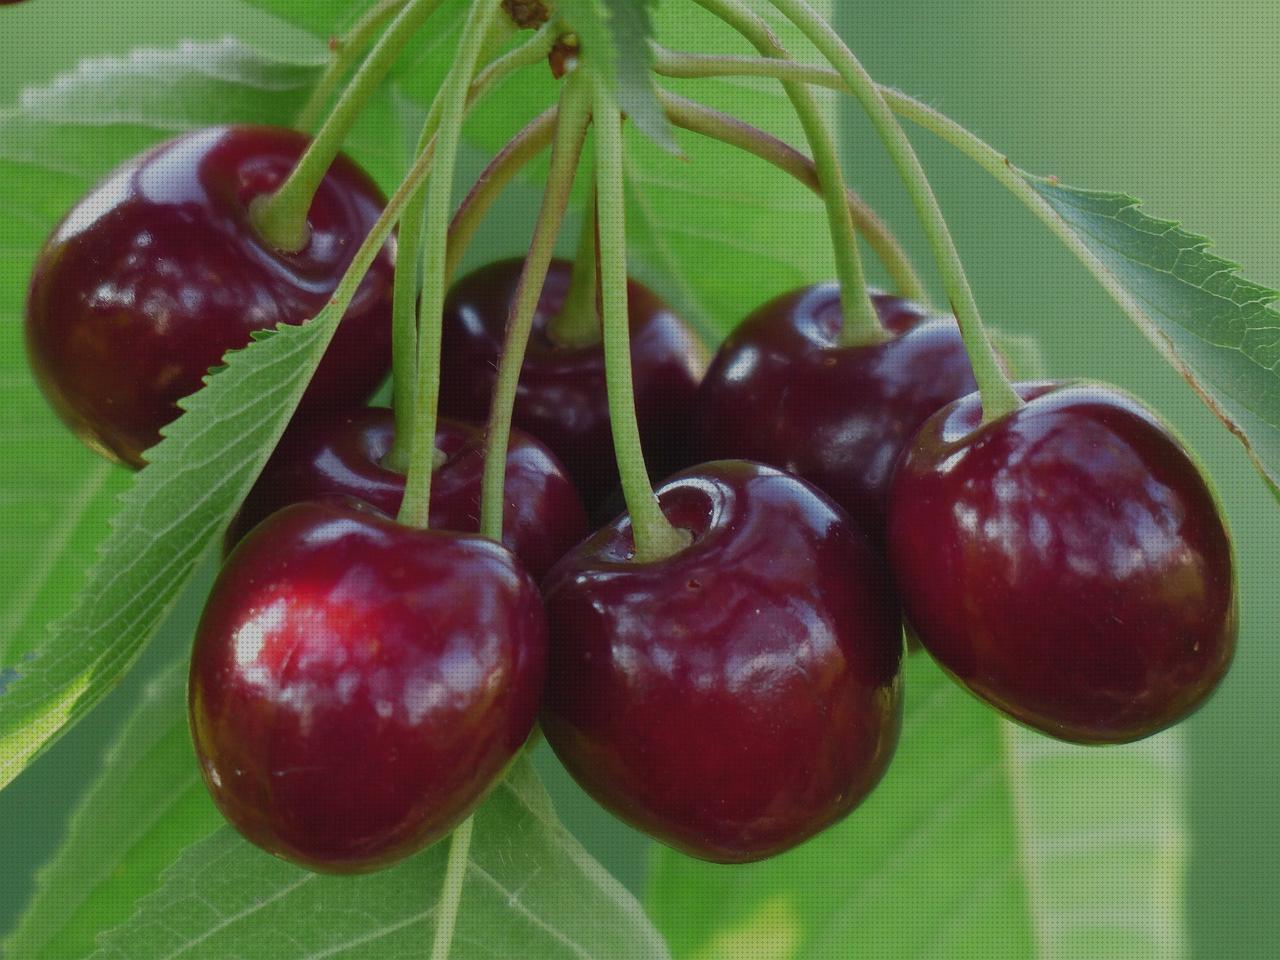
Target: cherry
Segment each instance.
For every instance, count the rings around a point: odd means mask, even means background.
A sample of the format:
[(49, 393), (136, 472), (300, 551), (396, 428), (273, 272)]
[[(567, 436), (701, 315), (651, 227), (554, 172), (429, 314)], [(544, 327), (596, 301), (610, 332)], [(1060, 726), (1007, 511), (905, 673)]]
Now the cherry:
[(195, 641), (189, 685), (190, 722), (203, 776), (219, 809), (240, 832), (267, 851), (315, 870), (353, 873), (382, 867), (442, 837), (471, 812), (528, 737), (536, 717), (545, 669), (545, 621), (536, 585), (506, 548), (479, 537), (411, 529), (351, 501), (299, 503), (275, 514), (246, 537), (222, 570), (207, 602)]
[[(394, 415), (387, 408), (357, 408), (339, 413), (323, 413), (311, 418), (299, 418), (291, 425), (232, 524), (225, 541), (228, 551), (264, 518), (291, 503), (331, 497), (355, 497), (394, 517), (399, 509), (405, 490), (406, 476), (381, 465), (395, 437)], [(514, 552), (534, 577), (540, 579), (560, 557), (588, 534), (587, 521), (578, 495), (555, 458), (540, 442), (519, 431), (513, 431), (508, 449), (505, 488), (504, 544)], [(446, 419), (437, 423), (436, 446), (448, 458), (433, 471), (431, 521), (432, 529), (477, 532), (486, 435), (480, 428)]]
[(893, 338), (871, 345), (845, 347), (837, 342), (842, 322), (838, 284), (828, 283), (797, 290), (769, 302), (744, 321), (721, 346), (701, 387), (697, 410), (697, 449), (705, 457), (740, 457), (770, 464), (809, 480), (842, 505), (879, 545), (883, 543), (887, 491), (896, 460), (918, 427), (938, 408), (977, 387), (954, 319), (928, 316), (920, 305), (879, 293), (872, 297), (883, 325)]
[[(618, 482), (609, 421), (602, 344), (572, 346), (555, 341), (547, 323), (562, 308), (572, 274), (572, 264), (557, 259), (551, 266), (534, 322), (515, 404), (514, 423), (547, 444), (561, 459), (590, 510), (611, 493)], [(634, 391), (638, 418), (649, 468), (659, 478), (691, 464), (689, 417), (709, 354), (693, 330), (644, 286), (628, 282)], [(486, 420), (509, 312), (523, 264), (520, 260), (503, 260), (478, 269), (455, 284), (445, 305), (440, 409), (445, 415), (476, 422)]]
[(579, 545), (544, 580), (551, 655), (542, 722), (548, 740), (567, 769), (594, 798), (624, 820), (690, 855), (719, 862), (746, 862), (785, 851), (848, 814), (878, 782), (892, 755), (900, 728), (902, 639), (898, 607), (883, 564), (842, 510), (809, 484), (767, 466), (726, 460), (682, 471), (658, 489), (665, 516), (693, 537), (686, 549), (660, 562), (635, 563), (629, 518), (622, 516)]
[[(26, 324), (28, 351), (38, 382), (60, 417), (92, 448), (135, 469), (145, 464), (144, 451), (159, 441), (159, 429), (180, 415), (175, 401), (196, 391), (227, 350), (247, 345), (252, 331), (307, 320), (322, 310), (384, 205), (377, 186), (350, 160), (339, 156), (323, 180), (309, 212), (310, 240), (296, 255), (279, 252), (260, 239), (249, 221), (249, 202), (279, 186), (308, 144), (305, 135), (281, 128), (235, 126), (204, 129), (169, 141), (128, 161), (86, 195), (56, 228), (37, 258), (30, 287)], [(394, 257), (387, 247), (366, 276), (304, 398), (309, 405), (345, 406), (366, 400), (389, 369), (390, 358), (390, 292)]]
[(1027, 405), (984, 426), (976, 393), (939, 411), (924, 425), (900, 463), (892, 486), (888, 524), (890, 555), (908, 619), (926, 649), (962, 684), (1018, 721), (1061, 739), (1087, 743), (1125, 742), (1147, 736), (1182, 719), (1202, 704), (1229, 667), (1237, 631), (1236, 584), (1230, 540), (1213, 495), (1191, 459), (1161, 423), (1138, 403), (1108, 387), (1043, 385), (1020, 386)]

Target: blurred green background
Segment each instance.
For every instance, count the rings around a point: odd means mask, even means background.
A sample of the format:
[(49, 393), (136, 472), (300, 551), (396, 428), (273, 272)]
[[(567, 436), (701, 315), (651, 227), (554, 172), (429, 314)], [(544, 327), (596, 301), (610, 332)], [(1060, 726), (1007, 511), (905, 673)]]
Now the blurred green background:
[[(842, 30), (874, 75), (932, 103), (963, 122), (1032, 171), (1057, 174), (1071, 184), (1129, 192), (1148, 201), (1147, 213), (1174, 218), (1214, 239), (1216, 253), (1240, 262), (1249, 278), (1279, 285), (1280, 165), (1274, 160), (1280, 141), (1280, 6), (1275, 1), (987, 0), (964, 2), (842, 2)], [(1190, 796), (1194, 836), (1188, 894), (1194, 956), (1208, 960), (1270, 960), (1280, 954), (1280, 721), (1280, 649), (1271, 638), (1280, 617), (1280, 593), (1271, 580), (1280, 560), (1280, 510), (1237, 444), (1061, 247), (1010, 197), (961, 159), (921, 134), (916, 139), (951, 221), (987, 318), (1009, 330), (1035, 333), (1044, 344), (1053, 374), (1105, 378), (1142, 395), (1174, 424), (1206, 463), (1229, 513), (1240, 557), (1243, 631), (1236, 666), (1215, 699), (1186, 725), (1192, 753)], [(25, 83), (50, 77), (89, 52), (124, 51), (138, 43), (220, 35), (237, 20), (238, 3), (180, 5), (109, 0), (33, 0), (0, 9), (0, 105), (13, 99)], [(0, 930), (7, 929), (26, 896), (31, 872), (48, 854), (78, 785), (98, 762), (110, 723), (83, 724), (0, 797)], [(900, 191), (864, 124), (851, 114), (846, 129), (850, 176), (897, 225), (922, 263), (928, 260)], [(565, 817), (628, 883), (642, 877), (643, 850), (636, 838), (592, 843), (606, 823), (558, 777), (559, 800), (573, 808)], [(103, 716), (130, 699), (127, 684)]]

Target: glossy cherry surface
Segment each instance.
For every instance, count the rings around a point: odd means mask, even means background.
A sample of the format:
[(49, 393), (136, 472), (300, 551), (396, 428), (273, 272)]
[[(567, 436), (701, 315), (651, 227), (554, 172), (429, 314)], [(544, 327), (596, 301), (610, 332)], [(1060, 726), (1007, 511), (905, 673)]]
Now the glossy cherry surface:
[[(246, 346), (253, 331), (310, 319), (324, 307), (384, 205), (376, 184), (348, 159), (339, 156), (321, 183), (309, 213), (310, 240), (301, 252), (284, 255), (261, 240), (249, 221), (249, 203), (280, 185), (309, 142), (302, 134), (279, 128), (237, 126), (204, 129), (165, 143), (127, 162), (86, 195), (54, 231), (36, 260), (29, 294), (26, 327), (28, 351), (38, 382), (60, 416), (91, 447), (134, 468), (144, 464), (144, 451), (159, 441), (159, 429), (180, 414), (175, 401), (198, 390), (208, 369), (219, 364), (226, 350)], [(390, 292), (394, 258), (385, 248), (365, 278), (303, 400), (309, 405), (344, 407), (367, 399), (390, 365)]]
[(842, 510), (806, 482), (761, 465), (727, 460), (685, 470), (660, 486), (659, 497), (668, 519), (694, 537), (690, 546), (662, 562), (634, 563), (629, 521), (625, 516), (599, 531), (560, 562), (544, 582), (551, 653), (542, 729), (563, 763), (589, 793), (622, 819), (692, 856), (720, 862), (745, 862), (781, 853), (847, 815), (878, 782), (892, 755), (900, 728), (902, 639), (898, 607), (882, 563)]
[(1055, 737), (1086, 743), (1126, 742), (1155, 732), (1185, 717), (1204, 701), (1229, 667), (1237, 632), (1236, 584), (1231, 545), (1218, 506), (1194, 463), (1167, 429), (1133, 400), (1107, 387), (1037, 385), (1020, 388), (1031, 401), (1018, 411), (982, 427), (979, 398), (970, 395), (929, 419), (902, 460), (893, 483), (888, 527), (890, 555), (908, 619), (926, 649), (959, 681), (1010, 716)]
[[(618, 481), (609, 421), (602, 345), (568, 346), (557, 342), (548, 331), (548, 321), (561, 309), (571, 280), (572, 264), (558, 260), (552, 263), (534, 322), (515, 404), (514, 423), (547, 444), (563, 462), (590, 511), (612, 492)], [(691, 328), (646, 288), (632, 280), (628, 285), (634, 392), (647, 465), (652, 475), (659, 478), (690, 464), (690, 412), (710, 354)], [(523, 263), (508, 259), (478, 269), (454, 284), (445, 306), (440, 410), (447, 415), (477, 423), (486, 420), (509, 312)]]
[[(228, 531), (226, 542), (228, 550), (268, 515), (294, 502), (335, 497), (352, 497), (368, 502), (392, 517), (399, 511), (407, 478), (381, 464), (395, 437), (394, 414), (387, 408), (355, 408), (346, 411), (299, 418), (290, 426)], [(562, 556), (588, 534), (587, 520), (576, 490), (552, 453), (542, 444), (522, 431), (513, 431), (508, 449), (505, 483), (504, 542), (537, 580)], [(470, 533), (478, 531), (485, 445), (484, 432), (478, 427), (443, 418), (437, 423), (436, 448), (447, 457), (432, 473), (430, 528)]]
[(871, 346), (845, 347), (837, 343), (842, 322), (838, 285), (827, 283), (794, 291), (766, 304), (744, 321), (721, 346), (702, 384), (697, 409), (697, 450), (703, 457), (740, 457), (770, 464), (807, 479), (838, 501), (878, 544), (883, 542), (885, 503), (894, 465), (914, 432), (933, 412), (976, 387), (954, 318), (929, 317), (917, 304), (881, 294), (873, 297), (883, 325), (893, 338)]
[(271, 853), (317, 870), (352, 873), (384, 866), (445, 835), (474, 808), (529, 735), (535, 720), (545, 671), (545, 621), (536, 585), (507, 549), (480, 537), (414, 530), (350, 501), (297, 504), (277, 513), (253, 531), (232, 554), (213, 586), (197, 633), (189, 683), (190, 722), (203, 776), (219, 809), (245, 836)]

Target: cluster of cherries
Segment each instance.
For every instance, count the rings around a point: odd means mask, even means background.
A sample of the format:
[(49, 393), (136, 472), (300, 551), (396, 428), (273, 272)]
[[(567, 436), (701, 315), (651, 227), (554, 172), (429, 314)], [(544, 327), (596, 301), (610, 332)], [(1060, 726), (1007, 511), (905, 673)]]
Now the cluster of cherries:
[[(1229, 666), (1237, 628), (1232, 548), (1212, 492), (1176, 439), (1136, 401), (1099, 385), (1020, 384), (1021, 408), (986, 423), (955, 321), (891, 296), (875, 297), (886, 338), (860, 347), (841, 346), (839, 290), (818, 284), (763, 305), (710, 358), (691, 330), (653, 294), (634, 282), (628, 294), (636, 408), (660, 506), (687, 543), (663, 560), (637, 561), (629, 516), (605, 516), (617, 488), (601, 345), (557, 340), (554, 322), (568, 290), (570, 265), (556, 261), (546, 284), (521, 378), (506, 469), (504, 544), (477, 535), (485, 418), (521, 262), (495, 262), (456, 283), (445, 306), (441, 412), (428, 532), (395, 523), (406, 479), (385, 464), (396, 426), (389, 410), (363, 406), (389, 368), (392, 245), (369, 271), (293, 421), (227, 534), (227, 555), (198, 629), (190, 675), (190, 721), (205, 781), (227, 819), (266, 850), (321, 871), (359, 871), (383, 866), (445, 835), (474, 809), (540, 723), (558, 757), (590, 795), (628, 822), (690, 855), (730, 863), (785, 851), (847, 815), (880, 780), (899, 740), (904, 626), (956, 680), (1012, 718), (1063, 740), (1109, 744), (1147, 736), (1184, 717), (1204, 701)], [(308, 141), (283, 129), (229, 126), (190, 134), (145, 153), (102, 182), (57, 228), (35, 265), (26, 326), (38, 381), (62, 417), (93, 447), (133, 467), (226, 350), (246, 345), (253, 330), (307, 320), (326, 302), (384, 204), (375, 184), (345, 157), (332, 165), (309, 210), (310, 241), (299, 254), (281, 253), (259, 238), (249, 218), (251, 200), (279, 187)]]

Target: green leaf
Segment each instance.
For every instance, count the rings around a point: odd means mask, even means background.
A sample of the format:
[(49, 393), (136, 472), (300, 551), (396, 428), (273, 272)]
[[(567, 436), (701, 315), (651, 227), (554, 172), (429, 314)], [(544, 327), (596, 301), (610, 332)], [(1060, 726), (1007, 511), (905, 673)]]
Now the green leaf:
[(1014, 805), (1020, 844), (1020, 864), (1039, 956), (1053, 960), (1176, 960), (1187, 955), (1184, 884), (1190, 836), (1185, 805), (1186, 759), (1182, 731), (1175, 729), (1129, 746), (1101, 749), (1066, 745), (1004, 721), (1004, 766)]
[(1238, 265), (1206, 252), (1210, 240), (1183, 230), (1174, 222), (1151, 218), (1138, 210), (1138, 201), (1125, 195), (1087, 191), (1028, 176), (1025, 180), (1047, 201), (1096, 258), (1096, 263), (1085, 262), (1112, 292), (1131, 317), (1245, 445), (1259, 469), (1280, 497), (1280, 313), (1270, 306), (1280, 293), (1238, 276)]
[[(357, 878), (316, 875), (268, 856), (225, 827), (183, 854), (165, 875), (162, 889), (144, 899), (129, 922), (102, 935), (97, 959), (156, 960), (180, 955), (187, 960), (305, 960), (335, 957), (375, 960), (424, 956), (433, 931), (435, 908), (448, 845), (444, 842), (389, 869)], [(594, 861), (556, 820), (549, 798), (528, 762), (521, 759), (477, 812), (468, 873), (451, 956), (456, 960), (490, 960), (509, 957), (586, 960), (660, 960), (668, 955), (665, 945), (632, 896)]]
[(121, 501), (123, 505), (75, 607), (54, 625), (51, 639), (17, 669), (18, 675), (0, 697), (0, 786), (7, 783), (108, 692), (130, 666), (172, 606), (197, 563), (223, 529), (253, 483), (288, 422), (341, 316), (331, 306), (303, 326), (279, 326), (275, 335), (227, 355), (226, 369), (209, 378), (209, 385), (181, 403), (186, 413), (164, 430), (165, 438), (149, 452), (150, 462)]
[(314, 74), (313, 65), (264, 60), (238, 41), (228, 39), (167, 49), (143, 48), (126, 57), (96, 57), (48, 84), (26, 90), (17, 104), (0, 112), (0, 181), (7, 185), (0, 198), (5, 230), (0, 246), (0, 426), (9, 452), (0, 465), (0, 488), (6, 491), (0, 529), (6, 543), (31, 545), (30, 549), (6, 551), (0, 559), (0, 579), (12, 586), (0, 601), (0, 675), (8, 680), (23, 669), (22, 658), (42, 642), (44, 627), (70, 606), (131, 474), (104, 462), (82, 447), (59, 423), (32, 383), (22, 343), (22, 313), (31, 262), (53, 225), (92, 183), (117, 163), (160, 138), (198, 123), (277, 121), (300, 103)]
[(1070, 746), (1015, 728), (952, 682), (922, 653), (910, 657), (903, 738), (885, 780), (848, 820), (792, 852), (761, 864), (725, 868), (698, 862), (664, 848), (657, 858), (647, 902), (677, 957), (701, 960), (790, 960), (803, 957), (952, 958), (1019, 960), (1034, 956), (1065, 960), (1174, 960), (1182, 955), (1181, 880), (1186, 834), (1179, 735), (1168, 733), (1133, 746), (1101, 749)]
[[(3, 624), (14, 629), (0, 641), (0, 787), (9, 782), (62, 731), (114, 685), (168, 610), (205, 544), (252, 480), (287, 413), (276, 409), (311, 372), (295, 365), (306, 361), (324, 326), (254, 350), (234, 374), (219, 375), (219, 389), (192, 402), (200, 414), (184, 418), (130, 491), (87, 585), (84, 576), (128, 475), (98, 462), (63, 433), (30, 385), (19, 347), (23, 293), (33, 257), (58, 218), (98, 179), (118, 163), (156, 141), (183, 130), (224, 122), (285, 122), (298, 109), (317, 73), (316, 62), (269, 59), (232, 37), (217, 41), (137, 50), (126, 57), (95, 57), (44, 86), (27, 88), (16, 105), (0, 113), (0, 178), (21, 188), (4, 192), (0, 211), (14, 227), (1, 253), (0, 312), (4, 319), (6, 391), (14, 393), (13, 413), (30, 419), (16, 430), (57, 436), (50, 447), (36, 442), (19, 459), (35, 476), (58, 473), (45, 488), (31, 483), (29, 475), (10, 489), (41, 491), (42, 510), (6, 511), (5, 532), (38, 545), (35, 564), (25, 562), (20, 588), (3, 607)], [(279, 384), (268, 383), (282, 361), (294, 364)], [(74, 609), (46, 635), (43, 626), (75, 604)]]
[(104, 758), (102, 772), (77, 805), (60, 848), (38, 875), (35, 896), (4, 946), (7, 956), (36, 960), (60, 960), (92, 954), (97, 933), (128, 920), (136, 900), (157, 887), (161, 873), (187, 846), (209, 834), (222, 822), (201, 781), (186, 722), (185, 697), (189, 640), (206, 584), (197, 584), (201, 589), (189, 592), (187, 608), (164, 628), (167, 665), (146, 684), (141, 697)]

